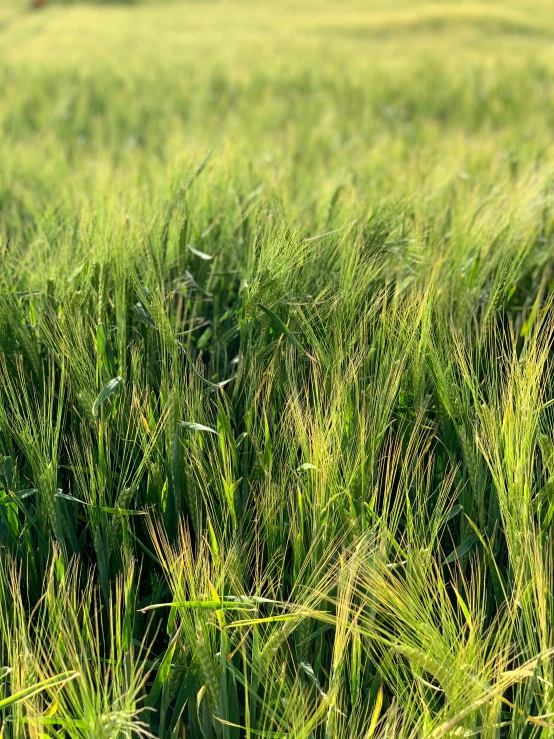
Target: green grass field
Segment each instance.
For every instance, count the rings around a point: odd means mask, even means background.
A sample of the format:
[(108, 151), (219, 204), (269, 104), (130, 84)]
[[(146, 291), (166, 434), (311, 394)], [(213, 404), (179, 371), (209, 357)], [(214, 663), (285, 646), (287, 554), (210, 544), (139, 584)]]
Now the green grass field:
[(102, 3), (54, 2), (35, 12), (26, 0), (0, 0), (0, 738), (7, 739), (401, 739), (554, 737), (554, 110), (554, 14), (551, 0), (371, 0), (209, 0)]

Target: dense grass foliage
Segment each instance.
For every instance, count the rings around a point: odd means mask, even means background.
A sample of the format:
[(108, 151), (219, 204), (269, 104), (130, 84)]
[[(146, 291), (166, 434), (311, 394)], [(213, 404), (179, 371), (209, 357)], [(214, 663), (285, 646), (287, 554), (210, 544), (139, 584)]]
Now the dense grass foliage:
[(554, 22), (549, 2), (373, 2), (370, 10), (353, 3), (215, 2), (59, 4), (31, 13), (25, 3), (0, 2), (0, 715), (2, 739), (119, 739), (151, 735), (165, 739), (378, 739), (475, 736), (490, 739), (554, 736), (553, 634), (554, 600), (553, 261)]

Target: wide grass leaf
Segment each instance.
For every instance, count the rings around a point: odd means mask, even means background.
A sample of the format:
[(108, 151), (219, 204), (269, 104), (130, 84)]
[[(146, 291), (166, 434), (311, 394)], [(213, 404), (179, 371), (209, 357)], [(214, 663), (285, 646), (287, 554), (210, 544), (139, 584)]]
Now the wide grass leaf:
[(304, 355), (314, 361), (316, 361), (314, 357), (308, 353), (296, 338), (293, 333), (279, 317), (270, 309), (262, 303), (260, 301), (259, 306), (266, 315), (268, 316), (273, 327), (280, 335), (284, 335), (292, 345)]
[(189, 244), (187, 248), (188, 248), (190, 252), (199, 258), (205, 261), (209, 261), (213, 259), (215, 255), (208, 254), (197, 249), (191, 245)]
[(473, 548), (479, 540), (478, 536), (476, 534), (472, 534), (467, 538), (459, 545), (455, 549), (444, 561), (444, 564), (449, 564), (459, 560)]
[(94, 403), (92, 407), (92, 412), (95, 416), (99, 407), (109, 398), (115, 393), (119, 391), (123, 382), (123, 378), (118, 376), (108, 382), (99, 394)]
[(59, 687), (66, 683), (79, 677), (80, 673), (76, 671), (63, 672), (34, 684), (6, 698), (0, 700), (0, 709), (4, 709), (10, 706), (30, 698), (44, 691), (55, 687)]
[(218, 432), (212, 428), (199, 423), (182, 421), (177, 423), (177, 427), (178, 426), (185, 429), (190, 431), (203, 432), (207, 432), (219, 436)]

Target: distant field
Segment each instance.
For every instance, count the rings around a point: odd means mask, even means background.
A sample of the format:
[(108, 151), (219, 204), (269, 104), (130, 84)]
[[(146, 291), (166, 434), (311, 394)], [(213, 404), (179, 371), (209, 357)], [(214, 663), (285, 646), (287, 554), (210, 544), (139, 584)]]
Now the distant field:
[(553, 302), (554, 288), (554, 14), (551, 0), (496, 2), (338, 1), (53, 2), (34, 12), (27, 1), (0, 2), (0, 739), (331, 739), (554, 738), (554, 559)]

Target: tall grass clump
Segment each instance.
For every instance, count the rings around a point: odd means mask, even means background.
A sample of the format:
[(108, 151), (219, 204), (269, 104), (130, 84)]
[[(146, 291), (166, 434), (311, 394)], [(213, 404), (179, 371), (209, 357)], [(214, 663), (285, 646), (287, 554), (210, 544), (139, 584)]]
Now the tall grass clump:
[(39, 14), (0, 0), (0, 598), (0, 738), (5, 739), (405, 739), (467, 737), (523, 739), (554, 736), (554, 553), (553, 196), (551, 139), (554, 68), (550, 47), (554, 29), (546, 1), (433, 5), (396, 0), (371, 7), (300, 4), (141, 2), (135, 6), (49, 3)]

